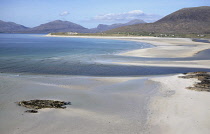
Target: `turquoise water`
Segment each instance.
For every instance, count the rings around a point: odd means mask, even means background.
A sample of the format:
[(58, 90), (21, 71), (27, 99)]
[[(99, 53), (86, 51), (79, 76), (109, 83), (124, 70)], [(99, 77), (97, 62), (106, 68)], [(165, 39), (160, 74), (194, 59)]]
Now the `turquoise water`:
[(102, 55), (118, 53), (124, 51), (141, 48), (151, 47), (151, 45), (143, 43), (131, 42), (127, 41), (123, 41), (99, 39), (95, 39), (73, 38), (67, 38), (45, 37), (41, 37), (41, 35), (19, 34), (0, 34), (0, 56), (3, 57), (29, 58), (47, 58), (51, 57), (70, 56), (79, 56), (94, 55), (94, 56), (98, 55)]
[(136, 58), (128, 58), (121, 56), (117, 56), (118, 53), (127, 51), (131, 50), (144, 48), (153, 47), (152, 45), (144, 43), (120, 40), (98, 39), (71, 38), (42, 37), (42, 35), (24, 34), (0, 34), (0, 72), (7, 73), (34, 74), (49, 74), (72, 75), (78, 75), (101, 76), (122, 76), (145, 75), (164, 74), (179, 73), (191, 71), (208, 71), (208, 69), (184, 68), (157, 67), (135, 66), (111, 65), (106, 64), (106, 65), (97, 63), (96, 61), (104, 60), (109, 61), (113, 61), (120, 57), (120, 60), (133, 60)]

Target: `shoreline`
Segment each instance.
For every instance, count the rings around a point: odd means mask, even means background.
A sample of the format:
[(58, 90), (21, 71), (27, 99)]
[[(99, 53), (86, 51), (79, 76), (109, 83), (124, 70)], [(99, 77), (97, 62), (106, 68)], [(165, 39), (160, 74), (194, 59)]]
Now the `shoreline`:
[(56, 37), (75, 38), (87, 38), (106, 39), (110, 39), (123, 40), (140, 42), (147, 43), (151, 44), (157, 47), (152, 48), (140, 49), (134, 50), (119, 54), (119, 55), (126, 56), (143, 57), (147, 57), (166, 58), (178, 58), (191, 57), (200, 52), (207, 49), (210, 49), (210, 43), (195, 42), (191, 40), (193, 39), (187, 38), (173, 38), (153, 37), (128, 37), (124, 36), (121, 37), (111, 36), (67, 36), (53, 35), (48, 35), (50, 34), (43, 36), (45, 37)]
[[(210, 68), (209, 64), (210, 66), (210, 60), (195, 60), (191, 61), (145, 61), (129, 62), (117, 62), (107, 63), (109, 64), (120, 65), (141, 66), (147, 66), (164, 67), (175, 67), (192, 68), (204, 68), (208, 69)], [(99, 62), (102, 63), (104, 62)]]
[[(101, 36), (65, 36), (49, 35), (50, 34), (43, 36), (46, 37), (55, 37), (76, 38), (87, 38), (106, 39), (123, 40), (130, 41), (134, 41), (139, 42), (148, 43), (156, 47), (133, 50), (126, 52), (118, 54), (117, 55), (133, 57), (154, 58), (182, 58), (191, 57), (202, 51), (209, 49), (210, 49), (210, 43), (196, 42), (192, 41), (192, 39), (188, 38), (173, 38), (153, 37), (113, 37), (109, 36), (105, 37)], [(134, 62), (130, 61), (124, 62), (114, 62), (116, 61), (106, 63), (106, 62), (101, 61), (97, 61), (98, 63), (111, 64), (125, 65), (136, 66), (150, 66), (171, 67), (188, 67), (193, 68), (191, 67), (202, 68), (210, 68), (210, 60), (202, 60), (186, 61), (182, 61), (176, 60), (178, 61), (142, 61)]]
[[(2, 134), (14, 133), (23, 134), (35, 134), (39, 133), (48, 134), (65, 134), (69, 133), (74, 134), (94, 133), (107, 134), (114, 134), (118, 133), (123, 134), (179, 134), (185, 133), (198, 134), (198, 133), (207, 134), (210, 132), (210, 119), (206, 117), (210, 116), (210, 94), (207, 92), (200, 92), (186, 89), (186, 87), (191, 86), (198, 80), (194, 79), (185, 79), (179, 78), (182, 74), (158, 75), (146, 76), (141, 77), (139, 76), (107, 77), (91, 76), (55, 75), (41, 75), (37, 74), (21, 75), (12, 75), (3, 72), (0, 76), (0, 113), (1, 117), (0, 124), (0, 129)], [(121, 54), (122, 55), (138, 56), (143, 57), (152, 56), (156, 57), (164, 55), (169, 56), (185, 56), (194, 55), (200, 45), (202, 46), (199, 50), (210, 47), (208, 43), (194, 43), (189, 39), (160, 38), (146, 37), (131, 39), (131, 37), (126, 38), (122, 37), (118, 38), (114, 37), (110, 39), (118, 39), (150, 43), (156, 45), (156, 49), (152, 48), (135, 50)], [(24, 113), (26, 109), (13, 103), (24, 100), (31, 100), (33, 99), (50, 99), (69, 102), (73, 103), (65, 109), (40, 109), (38, 114)], [(197, 61), (147, 61), (106, 63), (109, 64), (120, 64), (136, 66), (148, 65), (155, 66), (175, 66), (188, 67), (209, 68), (210, 60), (201, 60)], [(190, 50), (195, 50), (186, 54), (184, 53)], [(147, 53), (151, 51), (155, 53)]]
[(183, 76), (182, 74), (178, 74), (180, 75), (176, 75), (156, 78), (151, 79), (157, 82), (160, 82), (162, 86), (159, 91), (161, 95), (162, 92), (167, 94), (153, 97), (150, 104), (151, 111), (148, 113), (152, 116), (148, 119), (148, 123), (151, 124), (151, 128), (156, 128), (151, 130), (151, 134), (161, 133), (174, 134), (181, 134), (185, 133), (198, 134), (202, 133), (203, 134), (208, 134), (210, 131), (210, 120), (206, 118), (210, 113), (210, 109), (206, 107), (208, 107), (210, 100), (210, 96), (209, 92), (202, 92), (189, 90), (185, 88), (191, 86), (199, 80), (193, 79), (184, 80), (176, 77)]

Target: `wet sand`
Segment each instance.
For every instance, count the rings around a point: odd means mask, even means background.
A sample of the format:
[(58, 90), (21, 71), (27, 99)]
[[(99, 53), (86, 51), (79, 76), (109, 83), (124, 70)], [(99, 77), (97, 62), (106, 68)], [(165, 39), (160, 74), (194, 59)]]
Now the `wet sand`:
[[(210, 60), (194, 60), (190, 61), (137, 61), (133, 62), (135, 61), (123, 62), (118, 62), (106, 63), (109, 64), (123, 65), (134, 66), (154, 66), (159, 67), (157, 66), (162, 67), (177, 67), (194, 68), (208, 68), (206, 69), (210, 68)], [(101, 63), (103, 63), (102, 61)], [(105, 62), (104, 64), (106, 64)]]
[[(121, 133), (129, 134), (143, 132), (147, 132), (147, 127), (146, 123), (147, 119), (147, 111), (150, 98), (157, 92), (156, 87), (160, 84), (147, 79), (149, 78), (133, 77), (126, 77), (122, 78), (118, 77), (109, 77), (105, 78), (101, 77), (88, 77), (66, 76), (24, 76), (2, 75), (0, 77), (1, 92), (0, 97), (1, 106), (0, 104), (0, 116), (1, 114), (0, 126), (1, 134), (15, 133), (20, 134), (34, 134), (38, 133), (49, 134), (56, 134), (58, 133), (63, 134), (67, 133), (76, 134), (108, 133), (112, 134)], [(49, 99), (71, 101), (72, 104), (65, 109), (41, 109), (38, 114), (24, 113), (26, 108), (18, 106), (13, 102), (24, 100), (30, 100), (33, 99)]]
[[(81, 134), (86, 133), (90, 134), (95, 133), (100, 133), (104, 134), (108, 133), (113, 134), (119, 133), (126, 134), (163, 134), (161, 133), (174, 134), (189, 133), (196, 134), (200, 133), (204, 134), (208, 134), (210, 130), (210, 121), (208, 117), (210, 113), (209, 105), (210, 101), (210, 94), (207, 92), (200, 92), (184, 89), (197, 81), (193, 79), (184, 79), (178, 78), (178, 75), (157, 76), (143, 77), (100, 77), (66, 76), (21, 75), (1, 74), (0, 77), (0, 126), (1, 134), (15, 133), (16, 134), (34, 134), (38, 133), (49, 134), (65, 134), (69, 133), (74, 134)], [(40, 109), (38, 114), (25, 113), (26, 108), (18, 106), (13, 102), (32, 99), (50, 99), (66, 101), (69, 101), (73, 104), (64, 109)]]

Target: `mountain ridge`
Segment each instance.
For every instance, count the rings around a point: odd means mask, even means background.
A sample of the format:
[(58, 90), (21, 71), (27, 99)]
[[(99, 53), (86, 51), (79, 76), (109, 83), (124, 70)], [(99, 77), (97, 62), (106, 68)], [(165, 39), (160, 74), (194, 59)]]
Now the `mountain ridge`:
[[(118, 23), (110, 25), (103, 24), (99, 24), (96, 28), (89, 29), (82, 26), (78, 24), (68, 21), (56, 20), (42, 24), (41, 24), (38, 26), (31, 28), (23, 26), (24, 25), (17, 24), (13, 22), (5, 22), (0, 20), (0, 25), (2, 21), (5, 24), (1, 27), (0, 28), (0, 32), (6, 32), (11, 33), (15, 32), (20, 33), (44, 33), (61, 32), (70, 32), (87, 33), (94, 33), (106, 31), (111, 29), (123, 26), (132, 25), (132, 24), (147, 23), (142, 20), (141, 20), (135, 19), (137, 20), (132, 20), (126, 23)], [(7, 25), (11, 28), (8, 28), (8, 30), (5, 30), (5, 25)], [(16, 27), (18, 28), (14, 27), (16, 26), (23, 27), (21, 28)]]
[(133, 20), (129, 22), (125, 23), (118, 23), (110, 25), (103, 24), (99, 24), (96, 28), (89, 29), (82, 26), (78, 24), (68, 21), (57, 20), (42, 24), (38, 26), (32, 28), (26, 27), (22, 25), (11, 22), (5, 22), (0, 20), (0, 32), (9, 33), (46, 33), (67, 32), (90, 33), (104, 32), (107, 33), (153, 33), (186, 34), (196, 33), (197, 34), (210, 34), (210, 6), (201, 6), (203, 7), (198, 7), (184, 8), (174, 12), (168, 15), (153, 23), (145, 23), (144, 21), (140, 20)]
[(181, 34), (198, 33), (205, 34), (205, 33), (209, 34), (210, 32), (210, 6), (201, 6), (203, 7), (198, 7), (184, 8), (179, 10), (172, 13), (153, 23), (141, 24), (140, 24), (129, 26), (122, 27), (106, 31), (108, 33), (129, 32), (140, 33), (176, 33)]
[(29, 29), (25, 31), (22, 32), (35, 33), (44, 33), (59, 32), (82, 32), (88, 29), (84, 27), (75, 23), (68, 21), (57, 20), (53, 21), (46, 23), (40, 25)]
[(117, 23), (109, 25), (104, 24), (100, 24), (95, 28), (89, 29), (92, 30), (94, 32), (102, 32), (116, 28), (124, 26), (132, 25), (136, 24), (147, 23), (144, 21), (139, 19), (135, 19), (133, 20), (132, 20), (126, 23)]
[(29, 28), (19, 24), (17, 24), (13, 22), (7, 22), (0, 20), (0, 32), (11, 32), (20, 31), (24, 30), (29, 29)]

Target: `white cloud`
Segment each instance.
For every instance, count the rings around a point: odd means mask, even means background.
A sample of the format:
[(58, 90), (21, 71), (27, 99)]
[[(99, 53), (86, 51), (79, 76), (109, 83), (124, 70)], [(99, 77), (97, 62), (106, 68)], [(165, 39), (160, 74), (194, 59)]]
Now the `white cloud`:
[(59, 14), (61, 16), (65, 16), (69, 15), (69, 12), (67, 11), (65, 11)]
[(139, 10), (132, 10), (134, 11), (130, 11), (127, 13), (132, 14), (143, 14), (143, 11)]
[(135, 19), (141, 19), (147, 22), (153, 22), (161, 18), (161, 16), (159, 15), (151, 14), (147, 14), (140, 10), (135, 10), (131, 11), (122, 13), (112, 13), (100, 15), (95, 16), (93, 19), (94, 20), (100, 21), (113, 22), (125, 21), (129, 21)]

